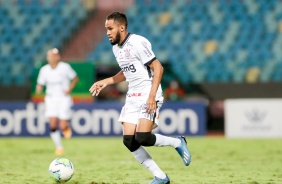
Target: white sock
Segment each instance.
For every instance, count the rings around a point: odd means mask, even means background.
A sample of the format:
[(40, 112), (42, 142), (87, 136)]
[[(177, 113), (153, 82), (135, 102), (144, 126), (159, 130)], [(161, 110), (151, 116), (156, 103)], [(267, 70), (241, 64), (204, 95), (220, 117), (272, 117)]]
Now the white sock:
[(60, 131), (58, 130), (54, 131), (56, 132), (51, 132), (50, 135), (51, 138), (55, 144), (56, 148), (63, 148), (62, 144), (61, 139)]
[(138, 161), (143, 165), (155, 176), (162, 179), (166, 178), (166, 174), (162, 171), (149, 154), (145, 149), (144, 147), (140, 146), (136, 151), (132, 152), (133, 155), (136, 159)]
[(159, 134), (155, 134), (156, 138), (156, 142), (154, 146), (160, 146), (158, 147), (165, 146), (171, 146), (175, 148), (180, 146), (181, 145), (181, 141), (177, 138), (167, 137), (169, 136), (164, 136)]

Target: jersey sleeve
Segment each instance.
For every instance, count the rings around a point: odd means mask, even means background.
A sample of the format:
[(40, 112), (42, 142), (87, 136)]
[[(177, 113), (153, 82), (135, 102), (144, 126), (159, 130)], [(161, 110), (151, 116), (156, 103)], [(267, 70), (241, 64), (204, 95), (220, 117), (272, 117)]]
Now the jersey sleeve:
[(140, 38), (136, 43), (135, 47), (137, 51), (139, 58), (144, 65), (146, 65), (146, 66), (151, 64), (156, 58), (154, 52), (152, 51), (152, 47), (150, 42), (146, 39), (144, 38)]
[(41, 85), (45, 85), (46, 83), (45, 77), (44, 70), (42, 67), (39, 72), (37, 80), (37, 84)]
[(72, 80), (73, 79), (77, 76), (77, 74), (73, 68), (68, 64), (67, 65), (67, 74), (68, 78)]

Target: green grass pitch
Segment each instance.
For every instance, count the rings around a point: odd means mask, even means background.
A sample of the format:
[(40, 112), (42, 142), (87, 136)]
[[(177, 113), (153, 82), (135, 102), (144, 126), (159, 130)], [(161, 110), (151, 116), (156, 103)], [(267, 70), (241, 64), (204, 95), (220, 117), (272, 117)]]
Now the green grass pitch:
[[(227, 139), (223, 137), (187, 137), (192, 156), (191, 166), (185, 167), (176, 151), (172, 148), (168, 147), (153, 147), (147, 148), (151, 155), (159, 165), (169, 176), (172, 184), (277, 184), (282, 183), (282, 144), (281, 139)], [(64, 157), (70, 159), (74, 165), (75, 173), (69, 184), (147, 184), (152, 180), (153, 176), (140, 164), (136, 161), (128, 150), (123, 146), (121, 137), (110, 138), (94, 137), (88, 138), (73, 138), (69, 140), (63, 140), (65, 151)], [(54, 154), (54, 148), (50, 138), (0, 138), (0, 184), (51, 184), (53, 183), (48, 174), (48, 167), (52, 160), (56, 158)]]

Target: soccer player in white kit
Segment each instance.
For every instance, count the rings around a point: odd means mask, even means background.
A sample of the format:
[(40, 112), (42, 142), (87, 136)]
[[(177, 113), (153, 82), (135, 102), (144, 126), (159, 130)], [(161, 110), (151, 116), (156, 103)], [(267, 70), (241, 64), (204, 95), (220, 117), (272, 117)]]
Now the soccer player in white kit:
[(70, 138), (72, 133), (71, 129), (69, 125), (69, 120), (71, 117), (71, 108), (73, 104), (72, 98), (70, 94), (73, 89), (77, 83), (79, 79), (76, 73), (69, 64), (64, 62), (60, 61), (61, 57), (58, 49), (54, 48), (47, 51), (47, 58), (48, 64), (45, 65), (40, 69), (37, 81), (36, 93), (40, 93), (43, 91), (43, 87), (46, 86), (46, 93), (44, 101), (45, 103), (45, 116), (49, 119), (50, 129), (50, 136), (56, 146), (55, 155), (63, 155), (64, 151), (61, 140), (61, 135), (58, 129), (58, 124), (65, 138)]
[(185, 166), (189, 166), (191, 159), (191, 155), (188, 149), (185, 138), (181, 136), (174, 138), (158, 134), (153, 134), (152, 131), (158, 124), (159, 114), (159, 110), (163, 102), (163, 97), (160, 83), (163, 72), (163, 68), (161, 64), (154, 55), (150, 42), (145, 38), (141, 36), (127, 32), (127, 18), (123, 13), (115, 12), (106, 17), (105, 27), (107, 31), (107, 35), (111, 44), (113, 45), (113, 52), (116, 58), (117, 62), (121, 69), (116, 75), (96, 82), (91, 86), (90, 91), (93, 96), (99, 94), (101, 90), (108, 85), (118, 83), (126, 80), (128, 83), (128, 91), (126, 97), (125, 105), (123, 107), (118, 121), (122, 123), (123, 127), (123, 143), (131, 152), (136, 159), (143, 165), (154, 175), (154, 179), (149, 184), (169, 184), (170, 180), (166, 174), (161, 170), (144, 147), (149, 146), (170, 146), (176, 149), (182, 159)]

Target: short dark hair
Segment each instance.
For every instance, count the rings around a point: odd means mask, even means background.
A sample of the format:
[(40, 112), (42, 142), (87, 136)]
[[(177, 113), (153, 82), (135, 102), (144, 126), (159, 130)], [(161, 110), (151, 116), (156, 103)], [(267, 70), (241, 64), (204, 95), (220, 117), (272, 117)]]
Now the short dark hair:
[(127, 18), (125, 14), (120, 12), (115, 12), (111, 13), (111, 14), (107, 16), (106, 20), (108, 20), (112, 19), (117, 22), (124, 24), (127, 29), (128, 21), (127, 23)]

